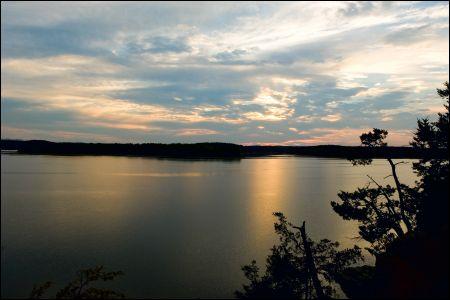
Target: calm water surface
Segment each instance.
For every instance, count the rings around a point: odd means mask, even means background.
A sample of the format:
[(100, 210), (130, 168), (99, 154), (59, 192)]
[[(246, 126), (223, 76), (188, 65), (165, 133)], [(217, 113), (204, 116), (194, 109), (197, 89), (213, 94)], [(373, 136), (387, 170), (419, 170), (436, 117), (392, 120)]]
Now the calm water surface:
[[(330, 201), (335, 200), (339, 190), (352, 190), (367, 183), (369, 174), (381, 182), (389, 182), (389, 166), (385, 160), (375, 160), (371, 167), (354, 167), (346, 160), (334, 159), (288, 157), (245, 159), (234, 161), (192, 161), (121, 157), (1, 155), (1, 283), (2, 297), (27, 297), (34, 283), (50, 280), (59, 285), (70, 280), (77, 269), (103, 264), (110, 270), (123, 270), (125, 275), (114, 282), (114, 286), (130, 297), (229, 297), (245, 282), (240, 267), (254, 259), (262, 266), (271, 247), (278, 240), (273, 231), (274, 218), (271, 212), (282, 211), (292, 221), (299, 224), (305, 219), (309, 234), (314, 239), (327, 238), (341, 242), (342, 246), (351, 246), (359, 242), (352, 239), (357, 236), (356, 223), (342, 220), (331, 208)], [(411, 169), (411, 160), (399, 167), (400, 180), (411, 185), (416, 178)]]

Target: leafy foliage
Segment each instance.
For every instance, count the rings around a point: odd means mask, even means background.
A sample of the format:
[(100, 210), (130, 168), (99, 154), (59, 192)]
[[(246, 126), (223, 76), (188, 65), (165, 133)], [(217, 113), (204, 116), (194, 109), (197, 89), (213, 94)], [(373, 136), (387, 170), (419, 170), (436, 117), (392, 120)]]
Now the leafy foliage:
[[(361, 144), (369, 148), (386, 147), (387, 143), (383, 141), (385, 140), (388, 134), (386, 130), (375, 128), (374, 127), (372, 132), (364, 133), (360, 136)], [(362, 158), (360, 159), (350, 159), (353, 165), (369, 165), (373, 162), (371, 158)]]
[[(446, 159), (425, 158), (414, 164), (413, 167), (420, 177), (420, 180), (417, 185), (420, 190), (418, 224), (419, 230), (431, 233), (436, 230), (446, 227), (448, 228), (449, 171), (449, 159), (447, 155)], [(431, 122), (428, 118), (418, 119), (418, 126), (411, 144), (413, 147), (430, 151), (435, 151), (444, 149), (448, 152), (449, 128), (449, 84), (445, 81), (443, 89), (437, 89), (438, 95), (447, 102), (444, 103), (445, 113), (439, 113), (437, 121)]]
[(29, 297), (31, 299), (40, 299), (47, 290), (51, 287), (52, 283), (53, 282), (48, 281), (44, 283), (39, 285), (34, 285)]
[[(373, 255), (382, 253), (391, 242), (397, 237), (403, 236), (406, 232), (414, 229), (416, 225), (417, 205), (418, 188), (405, 185), (400, 183), (396, 170), (396, 164), (389, 157), (387, 160), (392, 169), (392, 173), (395, 183), (395, 188), (389, 185), (383, 186), (369, 176), (371, 182), (364, 187), (352, 192), (341, 191), (338, 195), (340, 202), (332, 201), (331, 204), (336, 213), (347, 220), (355, 220), (359, 222), (359, 235), (365, 240), (371, 243), (371, 248), (368, 249)], [(371, 132), (363, 133), (360, 137), (362, 145), (370, 148), (387, 146), (385, 140), (388, 134), (386, 130), (374, 128)], [(373, 161), (368, 158), (363, 159), (351, 159), (352, 165), (370, 165)]]
[[(331, 204), (334, 210), (345, 220), (355, 220), (359, 221), (359, 234), (365, 240), (371, 243), (372, 247), (367, 250), (373, 254), (380, 254), (392, 240), (399, 236), (403, 236), (405, 232), (402, 226), (402, 220), (399, 201), (393, 198), (396, 189), (388, 185), (384, 187), (383, 186), (371, 187), (368, 184), (365, 188), (359, 188), (353, 192), (347, 192), (341, 191), (338, 195), (341, 201), (339, 202), (332, 201)], [(406, 216), (414, 226), (417, 208), (415, 198), (417, 194), (416, 190), (405, 185), (402, 185), (402, 189), (405, 193), (405, 205)]]
[[(124, 294), (111, 290), (102, 288), (98, 288), (90, 286), (93, 282), (100, 281), (107, 281), (114, 280), (118, 275), (123, 275), (123, 271), (105, 272), (103, 266), (97, 266), (92, 268), (80, 270), (76, 273), (76, 278), (70, 282), (63, 288), (57, 292), (55, 298), (58, 299), (119, 299), (124, 298)], [(50, 287), (52, 283), (50, 282), (46, 282), (39, 286), (34, 286), (30, 296), (31, 299), (40, 299), (43, 295)]]
[[(242, 267), (244, 274), (250, 283), (243, 286), (243, 291), (236, 291), (235, 293), (238, 298), (248, 299), (251, 298), (296, 298), (307, 299), (316, 298), (316, 294), (312, 284), (311, 275), (308, 270), (304, 247), (302, 243), (301, 236), (299, 228), (288, 222), (286, 218), (281, 212), (274, 213), (278, 220), (274, 225), (276, 234), (278, 234), (280, 243), (271, 249), (271, 254), (267, 257), (266, 264), (266, 270), (264, 274), (260, 276), (260, 271), (254, 260), (248, 265)], [(344, 270), (351, 265), (363, 260), (360, 247), (355, 246), (351, 248), (338, 251), (339, 243), (325, 239), (315, 242), (309, 239), (308, 240), (322, 286), (325, 295), (330, 296), (335, 293), (335, 278)]]

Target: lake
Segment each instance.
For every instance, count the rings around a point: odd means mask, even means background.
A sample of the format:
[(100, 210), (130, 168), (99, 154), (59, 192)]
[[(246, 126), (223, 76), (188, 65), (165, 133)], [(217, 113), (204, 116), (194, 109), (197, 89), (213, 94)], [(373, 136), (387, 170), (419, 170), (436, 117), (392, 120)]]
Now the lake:
[[(1, 154), (1, 275), (2, 297), (27, 297), (34, 283), (52, 280), (59, 287), (74, 277), (76, 270), (102, 264), (109, 270), (121, 270), (126, 274), (114, 281), (113, 286), (129, 297), (229, 297), (246, 282), (240, 267), (255, 258), (262, 267), (270, 248), (278, 241), (273, 229), (273, 212), (282, 210), (291, 222), (299, 224), (305, 219), (307, 232), (314, 239), (327, 238), (338, 241), (345, 247), (363, 243), (354, 239), (357, 235), (357, 223), (342, 220), (331, 208), (330, 201), (337, 200), (337, 193), (341, 190), (350, 191), (369, 182), (366, 173), (383, 183), (391, 181), (389, 164), (384, 160), (375, 160), (372, 166), (354, 167), (347, 160), (304, 157), (278, 157), (243, 159), (234, 161), (212, 160), (167, 160), (148, 158), (96, 156), (60, 156)], [(403, 183), (412, 184), (416, 178), (411, 168), (412, 160), (403, 160), (409, 163), (398, 165), (399, 178)], [(368, 261), (373, 263), (373, 258), (366, 253)]]

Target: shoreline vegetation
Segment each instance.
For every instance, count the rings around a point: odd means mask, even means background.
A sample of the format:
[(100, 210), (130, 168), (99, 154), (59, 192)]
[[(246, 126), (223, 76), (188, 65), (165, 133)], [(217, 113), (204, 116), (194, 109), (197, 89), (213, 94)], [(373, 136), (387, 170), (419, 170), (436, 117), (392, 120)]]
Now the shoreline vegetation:
[(229, 143), (195, 143), (189, 144), (175, 143), (171, 144), (149, 143), (136, 144), (106, 143), (57, 142), (41, 140), (17, 140), (1, 139), (0, 148), (3, 153), (32, 154), (61, 155), (99, 155), (122, 156), (152, 157), (161, 158), (186, 158), (235, 159), (281, 155), (307, 156), (314, 157), (343, 158), (347, 159), (356, 158), (402, 158), (406, 159), (435, 158), (445, 158), (449, 156), (445, 151), (415, 148), (406, 146), (375, 148), (370, 148), (358, 146), (325, 145), (309, 146), (263, 146), (255, 145), (247, 146)]

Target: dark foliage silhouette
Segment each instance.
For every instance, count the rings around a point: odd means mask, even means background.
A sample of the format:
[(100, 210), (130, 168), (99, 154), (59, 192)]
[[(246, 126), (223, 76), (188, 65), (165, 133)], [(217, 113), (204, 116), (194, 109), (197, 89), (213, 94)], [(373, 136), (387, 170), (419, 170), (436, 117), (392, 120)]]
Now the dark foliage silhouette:
[[(113, 280), (118, 276), (123, 275), (123, 271), (106, 272), (103, 266), (97, 266), (92, 268), (80, 270), (77, 273), (75, 279), (70, 282), (63, 288), (57, 292), (54, 298), (59, 299), (119, 299), (124, 298), (124, 294), (109, 289), (92, 287), (92, 283), (99, 281), (108, 281)], [(48, 281), (42, 284), (34, 286), (29, 298), (32, 299), (40, 299), (51, 286), (52, 282)], [(47, 295), (45, 298), (49, 298)]]
[(437, 89), (438, 95), (446, 102), (444, 105), (445, 109), (445, 113), (439, 113), (437, 121), (433, 122), (426, 118), (418, 119), (418, 126), (411, 144), (414, 148), (436, 151), (437, 150), (444, 151), (448, 154), (444, 159), (440, 158), (423, 158), (419, 162), (414, 164), (414, 168), (420, 177), (418, 184), (420, 189), (419, 208), (420, 213), (418, 217), (419, 230), (424, 231), (428, 234), (432, 234), (444, 230), (448, 230), (448, 213), (449, 191), (449, 162), (448, 151), (449, 129), (449, 84), (445, 81), (443, 89)]
[[(322, 253), (315, 248), (318, 244), (310, 243), (317, 271), (324, 285), (318, 284), (325, 297), (332, 295), (331, 281), (337, 282), (348, 297), (353, 298), (423, 298), (427, 297), (448, 298), (449, 294), (448, 279), (449, 250), (448, 237), (448, 188), (449, 160), (448, 156), (449, 102), (449, 86), (446, 81), (445, 88), (436, 90), (445, 101), (446, 113), (438, 113), (438, 121), (432, 122), (427, 118), (418, 120), (418, 127), (411, 145), (422, 152), (423, 156), (413, 167), (419, 176), (416, 186), (410, 187), (401, 183), (396, 168), (401, 162), (393, 162), (394, 157), (383, 151), (389, 147), (385, 141), (388, 134), (386, 130), (374, 128), (371, 132), (365, 133), (360, 136), (362, 146), (370, 151), (380, 149), (389, 164), (394, 182), (394, 186), (383, 186), (369, 176), (369, 184), (352, 192), (341, 191), (338, 195), (341, 201), (331, 203), (334, 210), (346, 220), (355, 220), (360, 223), (359, 232), (361, 237), (371, 243), (370, 252), (376, 256), (376, 266), (353, 266), (347, 265), (329, 273), (323, 273), (322, 265), (317, 259)], [(317, 293), (317, 285), (313, 285), (314, 273), (308, 265), (306, 252), (299, 240), (300, 234), (292, 229), (302, 229), (287, 222), (282, 214), (278, 213), (279, 221), (275, 227), (280, 237), (281, 245), (274, 247), (267, 260), (266, 273), (261, 277), (255, 261), (242, 268), (251, 285), (244, 285), (244, 292), (235, 292), (239, 298), (320, 298), (321, 293)], [(373, 156), (368, 155), (350, 159), (354, 165), (371, 165)], [(358, 260), (355, 255), (349, 264)], [(337, 262), (331, 259), (332, 265)]]
[[(427, 118), (418, 120), (418, 126), (411, 144), (414, 148), (433, 152), (438, 150), (446, 153), (446, 157), (424, 157), (412, 166), (420, 178), (413, 189), (400, 184), (395, 171), (395, 164), (390, 161), (399, 199), (396, 203), (396, 218), (389, 220), (387, 224), (395, 224), (396, 220), (403, 221), (414, 213), (416, 218), (410, 218), (412, 229), (402, 234), (398, 234), (395, 226), (391, 226), (391, 232), (397, 233), (389, 236), (389, 241), (383, 241), (383, 251), (377, 251), (376, 263), (375, 267), (349, 268), (336, 279), (349, 297), (354, 298), (449, 298), (449, 273), (448, 206), (449, 196), (448, 192), (449, 184), (448, 178), (449, 170), (448, 145), (449, 113), (448, 99), (449, 91), (448, 81), (443, 89), (438, 89), (438, 94), (446, 100), (445, 113), (439, 113), (437, 121), (432, 122)], [(377, 214), (367, 214), (367, 210), (361, 208), (356, 200), (364, 198), (359, 195), (351, 198), (352, 202), (344, 198), (341, 204), (332, 204), (336, 211), (346, 219), (365, 220), (372, 224), (375, 232), (380, 228)], [(369, 141), (367, 145), (381, 147), (385, 146), (380, 142), (388, 132), (381, 130), (374, 130), (372, 134), (360, 136), (362, 140)], [(383, 207), (385, 212), (390, 207), (387, 200)], [(354, 161), (365, 165), (365, 161)], [(367, 186), (364, 192), (369, 192)], [(384, 226), (385, 232), (389, 226)], [(392, 195), (388, 194), (386, 199)]]
[[(361, 249), (357, 247), (342, 250), (338, 250), (339, 243), (325, 239), (315, 242), (308, 238), (304, 226), (298, 227), (290, 223), (282, 213), (273, 213), (277, 218), (275, 225), (275, 231), (279, 237), (280, 243), (271, 249), (271, 254), (267, 257), (265, 273), (261, 275), (255, 260), (249, 265), (242, 267), (244, 274), (251, 283), (243, 286), (243, 290), (235, 293), (237, 297), (245, 299), (254, 298), (296, 298), (307, 299), (331, 297), (335, 292), (335, 278), (348, 267), (362, 260)], [(311, 250), (308, 255), (308, 246)]]
[[(410, 187), (400, 183), (396, 168), (397, 165), (402, 162), (395, 163), (389, 156), (387, 160), (391, 168), (392, 174), (388, 175), (394, 177), (395, 187), (389, 185), (383, 186), (373, 178), (369, 176), (370, 181), (365, 187), (359, 188), (353, 192), (348, 192), (342, 191), (338, 193), (339, 202), (334, 201), (330, 202), (334, 210), (342, 217), (347, 220), (355, 220), (359, 222), (359, 235), (365, 240), (371, 243), (371, 247), (367, 249), (373, 254), (378, 254), (384, 252), (388, 244), (398, 237), (402, 237), (409, 231), (413, 231), (416, 224), (418, 187)], [(360, 136), (362, 146), (370, 148), (383, 147), (387, 146), (385, 140), (388, 134), (386, 130), (374, 128), (371, 132), (365, 133)], [(351, 162), (355, 165), (370, 165), (373, 159), (367, 158), (365, 159), (352, 159)]]

